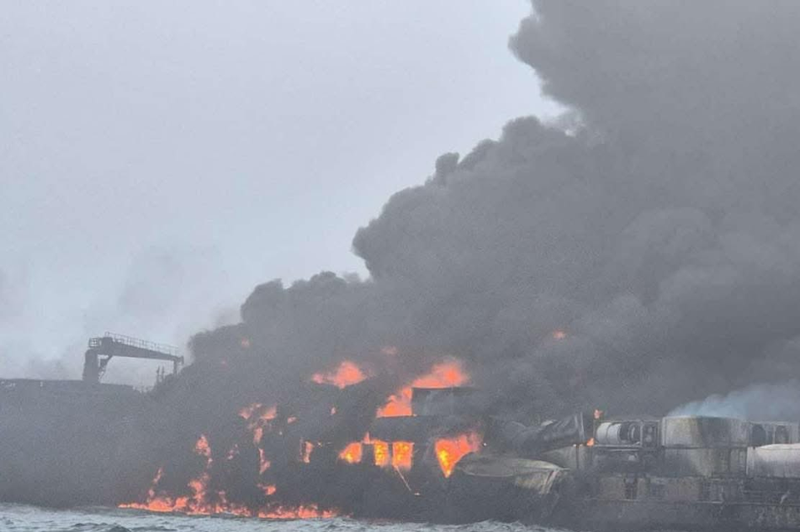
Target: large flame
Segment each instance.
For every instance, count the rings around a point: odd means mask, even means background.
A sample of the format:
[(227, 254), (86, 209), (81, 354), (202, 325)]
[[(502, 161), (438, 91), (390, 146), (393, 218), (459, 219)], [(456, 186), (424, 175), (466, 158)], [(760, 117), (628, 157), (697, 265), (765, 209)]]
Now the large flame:
[(473, 432), (474, 433), (462, 434), (453, 438), (446, 438), (438, 439), (435, 443), (435, 452), (441, 469), (445, 477), (449, 477), (452, 473), (453, 469), (458, 461), (464, 456), (472, 452), (477, 452), (480, 448), (482, 441), (480, 434)]
[(201, 435), (195, 444), (194, 449), (195, 454), (205, 457), (206, 462), (202, 473), (188, 482), (188, 486), (193, 494), (189, 497), (185, 496), (175, 498), (157, 494), (157, 488), (163, 474), (163, 469), (159, 469), (151, 483), (146, 503), (133, 503), (120, 505), (121, 507), (142, 509), (159, 512), (206, 513), (215, 513), (213, 508), (206, 504), (207, 488), (209, 477), (209, 472), (212, 462), (210, 446), (205, 435)]
[[(224, 491), (208, 492), (211, 467), (213, 463), (211, 449), (205, 435), (201, 435), (194, 447), (194, 453), (205, 458), (206, 462), (202, 473), (188, 482), (187, 487), (191, 490), (192, 496), (173, 497), (166, 495), (158, 494), (158, 485), (163, 475), (163, 468), (159, 469), (152, 481), (144, 503), (127, 503), (119, 505), (120, 508), (140, 509), (153, 512), (182, 513), (193, 515), (210, 515), (222, 513), (248, 517), (255, 517), (271, 519), (296, 519), (329, 518), (338, 515), (335, 511), (320, 509), (314, 505), (293, 507), (271, 506), (261, 509), (252, 509), (242, 505), (229, 502)], [(268, 499), (276, 493), (276, 487), (272, 485), (259, 485)]]
[[(259, 508), (228, 501), (225, 491), (215, 488), (211, 480), (213, 455), (206, 435), (201, 435), (194, 444), (193, 453), (204, 459), (203, 469), (186, 483), (185, 495), (177, 496), (159, 490), (164, 470), (160, 468), (152, 480), (144, 502), (124, 504), (120, 507), (142, 509), (157, 512), (174, 512), (205, 515), (220, 513), (267, 518), (306, 518), (329, 517), (336, 515), (335, 511), (321, 509), (315, 506), (284, 507), (277, 503), (281, 489), (269, 482), (269, 475), (259, 478), (258, 488), (263, 493), (264, 501)], [(419, 377), (392, 395), (378, 414), (382, 416), (398, 416), (411, 415), (412, 387), (446, 388), (464, 385), (470, 379), (457, 360), (447, 360), (432, 367), (429, 373)], [(372, 446), (371, 458), (376, 466), (394, 468), (398, 471), (411, 469), (413, 464), (414, 444), (408, 441), (389, 442), (370, 439), (368, 433), (361, 442), (352, 442), (340, 452), (339, 458), (346, 463), (360, 463), (364, 458), (364, 443)], [(259, 474), (264, 475), (271, 465), (262, 443), (263, 435), (274, 429), (281, 435), (282, 422), (276, 425), (277, 407), (254, 403), (241, 409), (238, 413), (245, 423), (259, 456)], [(481, 443), (478, 434), (465, 434), (454, 438), (444, 438), (435, 442), (435, 452), (444, 475), (449, 476), (458, 460), (467, 453), (477, 450)], [(314, 382), (332, 384), (341, 388), (360, 382), (368, 376), (354, 363), (346, 360), (330, 373), (318, 373), (311, 376)], [(309, 463), (316, 444), (302, 440), (299, 451), (299, 461)], [(235, 443), (226, 453), (219, 455), (228, 461), (236, 459), (243, 450)], [(296, 419), (280, 417), (288, 425)]]
[(414, 380), (409, 386), (405, 386), (389, 398), (386, 404), (378, 410), (377, 417), (395, 417), (412, 415), (411, 401), (412, 397), (412, 389), (416, 387), (425, 388), (446, 388), (464, 385), (469, 381), (469, 377), (463, 369), (459, 361), (452, 359), (433, 366), (429, 373)]
[(366, 379), (367, 375), (354, 363), (350, 361), (343, 361), (335, 370), (327, 373), (317, 373), (311, 376), (311, 380), (318, 384), (332, 384), (340, 388), (344, 388), (351, 385), (359, 383)]
[[(377, 413), (377, 417), (395, 417), (412, 415), (412, 395), (414, 387), (431, 388), (447, 388), (461, 386), (470, 380), (458, 360), (450, 359), (433, 366), (430, 372), (413, 380), (410, 385), (404, 387), (390, 397), (387, 402)], [(361, 442), (352, 442), (340, 452), (339, 459), (348, 463), (360, 463), (363, 455), (363, 444), (372, 444), (375, 465), (381, 467), (391, 466), (398, 469), (407, 470), (411, 468), (413, 463), (413, 443), (404, 441), (388, 442), (377, 440), (371, 440), (368, 433)], [(445, 440), (441, 440), (444, 447), (441, 455), (437, 448), (437, 455), (441, 464), (443, 459), (447, 466), (445, 475), (449, 476), (450, 471), (457, 460), (471, 450), (476, 450), (471, 448), (465, 452), (460, 452), (460, 447), (452, 448)]]
[(374, 465), (381, 467), (386, 467), (390, 466), (400, 469), (407, 470), (411, 468), (413, 461), (413, 443), (409, 442), (399, 441), (390, 443), (379, 440), (371, 440), (368, 433), (362, 442), (353, 442), (347, 445), (339, 454), (339, 459), (350, 464), (361, 463), (364, 453), (364, 444), (372, 446), (374, 458)]

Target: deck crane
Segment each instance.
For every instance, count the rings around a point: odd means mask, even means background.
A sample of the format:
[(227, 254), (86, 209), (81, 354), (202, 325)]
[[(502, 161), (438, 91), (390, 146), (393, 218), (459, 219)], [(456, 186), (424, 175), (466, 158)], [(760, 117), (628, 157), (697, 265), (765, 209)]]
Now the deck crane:
[(174, 375), (184, 363), (184, 357), (177, 355), (177, 348), (163, 344), (159, 344), (122, 335), (106, 332), (103, 336), (89, 339), (83, 370), (83, 381), (93, 383), (99, 383), (106, 369), (108, 362), (114, 357), (121, 357), (172, 361)]

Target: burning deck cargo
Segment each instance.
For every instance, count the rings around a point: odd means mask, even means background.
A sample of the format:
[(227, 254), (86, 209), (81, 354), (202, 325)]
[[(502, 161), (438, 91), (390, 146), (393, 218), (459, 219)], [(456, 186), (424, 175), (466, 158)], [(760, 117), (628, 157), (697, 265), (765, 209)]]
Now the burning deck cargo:
[[(218, 414), (227, 420), (201, 432), (181, 418), (170, 417), (171, 398), (195, 377), (191, 367), (183, 374), (164, 379), (149, 393), (97, 382), (103, 371), (91, 371), (88, 381), (0, 381), (2, 423), (0, 496), (5, 500), (59, 504), (115, 504), (125, 508), (194, 514), (232, 514), (265, 518), (322, 517), (337, 515), (445, 522), (463, 522), (488, 519), (524, 521), (587, 529), (651, 526), (800, 529), (800, 424), (793, 422), (761, 422), (719, 417), (687, 416), (607, 418), (600, 410), (529, 424), (495, 413), (490, 399), (480, 389), (468, 386), (469, 376), (458, 361), (449, 358), (433, 365), (428, 372), (387, 389), (385, 382), (350, 360), (298, 383), (286, 402), (252, 402)], [(52, 447), (60, 445), (69, 452), (53, 460)], [(94, 352), (88, 359), (93, 368), (102, 366)]]
[[(541, 522), (595, 529), (656, 526), (685, 528), (768, 529), (800, 529), (800, 447), (797, 443), (797, 422), (762, 423), (726, 418), (702, 417), (666, 417), (640, 419), (596, 420), (590, 445), (577, 442), (560, 448), (548, 445), (545, 437), (536, 446), (527, 441), (523, 448), (534, 448), (537, 462), (523, 455), (514, 457), (505, 452), (472, 457), (457, 466), (455, 478), (465, 485), (472, 484), (471, 493), (461, 489), (460, 503), (473, 511), (473, 518), (491, 518), (499, 510), (514, 518), (534, 517)], [(500, 499), (487, 504), (484, 487), (497, 491), (497, 483), (504, 485), (503, 498), (512, 492), (528, 501), (528, 505), (520, 504), (510, 513)], [(518, 436), (512, 435), (508, 443), (519, 442)], [(530, 430), (530, 439), (536, 440), (536, 431)]]

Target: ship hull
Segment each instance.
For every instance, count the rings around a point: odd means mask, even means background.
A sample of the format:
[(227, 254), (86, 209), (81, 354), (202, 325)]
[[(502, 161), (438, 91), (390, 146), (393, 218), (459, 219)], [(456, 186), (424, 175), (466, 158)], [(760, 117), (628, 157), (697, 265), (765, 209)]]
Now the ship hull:
[(655, 529), (706, 530), (710, 531), (759, 530), (800, 530), (800, 505), (783, 505), (741, 502), (737, 503), (707, 502), (617, 501), (583, 499), (572, 504), (570, 517), (560, 519), (558, 524), (574, 528), (604, 531)]

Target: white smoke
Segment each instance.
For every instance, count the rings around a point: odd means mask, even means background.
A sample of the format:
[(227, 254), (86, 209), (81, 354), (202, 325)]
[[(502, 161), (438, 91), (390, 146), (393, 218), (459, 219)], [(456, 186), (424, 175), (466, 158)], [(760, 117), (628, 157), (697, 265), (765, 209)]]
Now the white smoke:
[(759, 421), (800, 421), (800, 381), (792, 380), (783, 383), (771, 384), (752, 384), (742, 389), (733, 391), (724, 395), (714, 394), (703, 400), (687, 403), (671, 411), (668, 415), (692, 415), (726, 417), (731, 417)]

